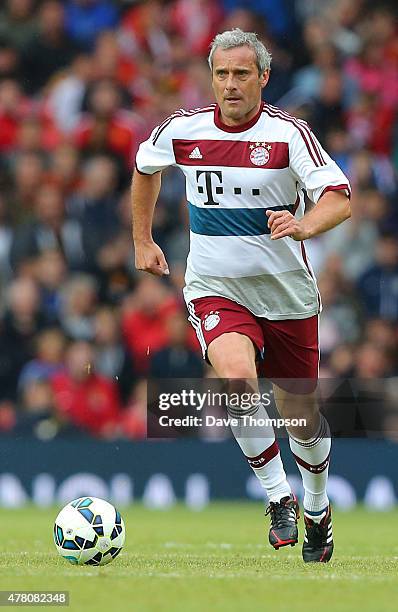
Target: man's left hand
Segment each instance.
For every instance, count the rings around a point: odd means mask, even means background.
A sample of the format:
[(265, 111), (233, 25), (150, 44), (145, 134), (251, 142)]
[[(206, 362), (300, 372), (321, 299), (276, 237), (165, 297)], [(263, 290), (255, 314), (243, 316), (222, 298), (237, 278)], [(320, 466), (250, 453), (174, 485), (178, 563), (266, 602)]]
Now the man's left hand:
[(305, 240), (308, 236), (308, 234), (302, 226), (301, 221), (297, 220), (291, 213), (285, 210), (277, 211), (267, 210), (266, 214), (268, 218), (268, 226), (271, 231), (271, 240), (274, 240), (289, 236), (297, 241)]

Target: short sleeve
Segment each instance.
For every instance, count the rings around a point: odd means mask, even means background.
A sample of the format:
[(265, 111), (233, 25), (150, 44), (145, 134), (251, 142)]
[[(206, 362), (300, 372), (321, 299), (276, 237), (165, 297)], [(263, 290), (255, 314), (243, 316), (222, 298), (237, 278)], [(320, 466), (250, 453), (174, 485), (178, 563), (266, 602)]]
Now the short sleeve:
[(344, 190), (349, 198), (351, 194), (350, 185), (348, 179), (337, 165), (322, 147), (306, 123), (300, 120), (292, 135), (289, 144), (289, 152), (290, 166), (293, 172), (296, 176), (300, 184), (306, 191), (309, 197), (313, 202), (317, 203), (321, 196), (328, 191), (340, 190)]
[(140, 144), (136, 157), (135, 165), (139, 173), (151, 175), (168, 167), (176, 163), (170, 133), (166, 126), (160, 125), (155, 128), (147, 140)]

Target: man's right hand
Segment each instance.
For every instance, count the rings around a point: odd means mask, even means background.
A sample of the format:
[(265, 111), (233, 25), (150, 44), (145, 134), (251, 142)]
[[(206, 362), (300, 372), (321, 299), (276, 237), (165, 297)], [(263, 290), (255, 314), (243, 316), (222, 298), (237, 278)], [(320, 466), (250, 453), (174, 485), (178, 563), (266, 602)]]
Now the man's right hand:
[(148, 241), (144, 242), (134, 242), (135, 252), (135, 263), (136, 269), (150, 273), (158, 276), (169, 275), (169, 268), (163, 253), (159, 246), (154, 241)]

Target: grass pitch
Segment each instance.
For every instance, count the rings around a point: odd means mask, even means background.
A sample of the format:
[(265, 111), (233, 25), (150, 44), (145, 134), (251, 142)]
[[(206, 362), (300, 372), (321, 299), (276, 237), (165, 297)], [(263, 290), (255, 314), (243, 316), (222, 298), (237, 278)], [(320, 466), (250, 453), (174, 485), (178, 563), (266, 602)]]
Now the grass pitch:
[(301, 559), (301, 546), (289, 547), (276, 552), (268, 544), (262, 506), (255, 503), (216, 503), (197, 513), (180, 506), (168, 511), (150, 511), (138, 505), (123, 511), (127, 536), (125, 549), (114, 562), (103, 568), (73, 566), (58, 556), (52, 541), (53, 521), (59, 509), (45, 510), (30, 507), (13, 511), (0, 509), (0, 590), (70, 590), (70, 608), (76, 612), (85, 611), (190, 612), (202, 610), (252, 612), (262, 610), (303, 612), (319, 609), (323, 611), (381, 612), (397, 610), (398, 578), (398, 512), (372, 513), (361, 509), (348, 513), (334, 512), (335, 555), (328, 565), (305, 565)]

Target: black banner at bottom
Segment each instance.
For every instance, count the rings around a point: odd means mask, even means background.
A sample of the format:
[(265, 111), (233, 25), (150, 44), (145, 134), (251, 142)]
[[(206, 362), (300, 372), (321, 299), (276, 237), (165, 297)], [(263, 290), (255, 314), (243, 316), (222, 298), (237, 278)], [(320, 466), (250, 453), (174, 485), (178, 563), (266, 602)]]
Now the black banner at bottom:
[(258, 438), (272, 436), (271, 427), (276, 437), (286, 437), (288, 431), (294, 431), (299, 438), (299, 431), (307, 432), (302, 436), (308, 439), (308, 431), (315, 428), (319, 421), (318, 408), (330, 426), (325, 435), (347, 438), (374, 438), (398, 440), (398, 378), (361, 380), (355, 379), (321, 379), (316, 383), (312, 380), (295, 379), (267, 381), (263, 380), (191, 379), (153, 379), (148, 381), (147, 422), (147, 438), (178, 438), (185, 437), (205, 439), (223, 439), (230, 436), (231, 426), (236, 436), (238, 427), (242, 436)]

